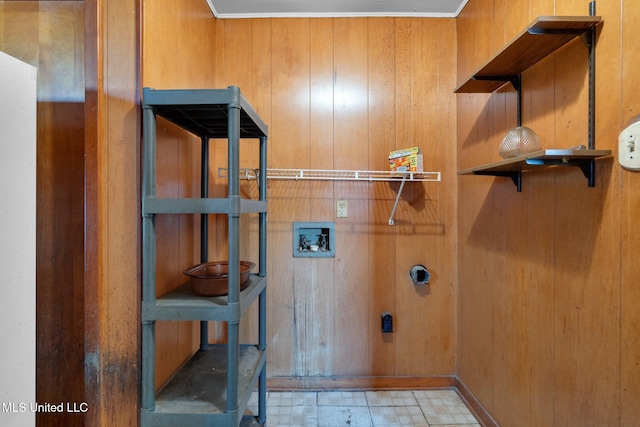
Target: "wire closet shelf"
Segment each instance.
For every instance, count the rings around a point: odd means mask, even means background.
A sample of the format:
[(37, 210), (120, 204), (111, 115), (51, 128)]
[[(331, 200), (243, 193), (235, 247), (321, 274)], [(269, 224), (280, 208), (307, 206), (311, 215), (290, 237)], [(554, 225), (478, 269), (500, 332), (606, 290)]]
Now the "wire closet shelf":
[[(381, 182), (389, 182), (396, 181), (401, 183), (396, 196), (395, 202), (388, 221), (389, 225), (395, 225), (394, 218), (403, 189), (406, 182), (441, 182), (441, 172), (379, 171), (357, 170), (330, 170), (308, 169), (285, 169), (267, 168), (267, 179), (292, 180), (356, 181)], [(259, 177), (259, 170), (248, 168), (240, 168), (240, 178), (247, 180), (257, 180)], [(218, 168), (218, 176), (222, 178), (228, 177), (228, 168)]]
[[(437, 182), (441, 181), (441, 172), (407, 172), (385, 171), (357, 170), (332, 170), (310, 169), (287, 169), (267, 168), (267, 179), (292, 180), (315, 180), (338, 181), (366, 181), (375, 182), (380, 181)], [(259, 170), (248, 168), (240, 168), (240, 178), (247, 180), (257, 180), (259, 176)], [(228, 168), (218, 168), (218, 176), (222, 178), (228, 177)]]

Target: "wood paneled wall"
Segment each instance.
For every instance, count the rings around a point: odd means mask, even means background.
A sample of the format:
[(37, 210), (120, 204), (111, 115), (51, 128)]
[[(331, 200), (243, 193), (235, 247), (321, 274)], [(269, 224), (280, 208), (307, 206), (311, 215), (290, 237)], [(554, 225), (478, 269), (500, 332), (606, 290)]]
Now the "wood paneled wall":
[(36, 418), (38, 426), (63, 426), (136, 425), (138, 420), (139, 370), (139, 259), (138, 124), (137, 91), (138, 73), (137, 0), (128, 0), (88, 1), (6, 1), (0, 3), (0, 49), (38, 67), (37, 168), (37, 402), (87, 404), (87, 413), (61, 412), (39, 412)]
[[(215, 20), (203, 1), (168, 2), (143, 2), (143, 86), (162, 88), (224, 87), (237, 84), (269, 126), (269, 168), (386, 169), (389, 150), (416, 145), (424, 150), (426, 170), (442, 171), (442, 183), (406, 184), (393, 227), (387, 224), (399, 185), (384, 183), (339, 183), (296, 181), (269, 181), (268, 272), (268, 377), (303, 380), (278, 384), (309, 385), (312, 378), (390, 376), (427, 378), (454, 375), (456, 347), (456, 274), (455, 97), (452, 93), (456, 70), (455, 21), (450, 19), (287, 19)], [(158, 135), (163, 159), (160, 192), (177, 195), (198, 194), (197, 173), (199, 155), (198, 142), (163, 125)], [(193, 218), (167, 218), (159, 228), (170, 246), (158, 254), (166, 262), (161, 281), (165, 290), (182, 283), (181, 270), (198, 261), (197, 240), (192, 232)], [(336, 258), (328, 259), (292, 258), (292, 225), (293, 221), (336, 221)], [(195, 325), (169, 322), (157, 326), (162, 329), (158, 365), (167, 370), (157, 374), (158, 386), (197, 346)], [(216, 178), (217, 168), (226, 162), (224, 142), (215, 140), (212, 157), (213, 193), (224, 196), (227, 182)], [(210, 258), (225, 256), (225, 220), (214, 222)], [(416, 263), (425, 263), (433, 273), (430, 287), (415, 287), (409, 276), (409, 269)], [(380, 314), (387, 309), (394, 315), (394, 334), (381, 334)], [(249, 140), (242, 153), (243, 166), (255, 167), (256, 144)], [(255, 337), (255, 312), (249, 312), (243, 333), (247, 340)], [(334, 218), (337, 199), (347, 199), (349, 218)], [(243, 239), (248, 245), (255, 241), (255, 224), (249, 217)], [(224, 327), (214, 326), (211, 338), (224, 340)], [(257, 250), (248, 248), (242, 256), (257, 260)], [(247, 195), (256, 194), (255, 183), (242, 186)]]
[[(633, 28), (640, 12), (635, 1), (624, 0), (598, 3), (597, 8), (604, 21), (599, 31), (597, 50), (596, 148), (613, 150), (614, 158), (598, 161), (596, 187), (590, 189), (579, 169), (565, 168), (524, 174), (522, 193), (517, 193), (510, 179), (461, 175), (458, 180), (459, 264), (459, 308), (458, 353), (459, 377), (500, 425), (558, 426), (562, 425), (607, 426), (635, 426), (640, 415), (637, 397), (640, 391), (639, 285), (640, 275), (633, 254), (639, 247), (640, 232), (631, 225), (640, 218), (640, 182), (636, 173), (623, 170), (617, 163), (617, 135), (638, 113), (637, 91), (640, 81), (636, 72), (639, 57), (633, 48), (640, 40)], [(523, 75), (523, 124), (532, 127), (541, 137), (543, 148), (561, 148), (587, 143), (587, 75), (586, 48), (579, 40)], [(460, 82), (538, 15), (588, 15), (588, 2), (581, 0), (562, 1), (546, 0), (493, 1), (471, 0), (457, 20), (458, 44), (458, 78)], [(507, 89), (490, 95), (458, 95), (458, 169), (499, 159), (497, 152), (501, 137), (515, 125), (515, 93)]]

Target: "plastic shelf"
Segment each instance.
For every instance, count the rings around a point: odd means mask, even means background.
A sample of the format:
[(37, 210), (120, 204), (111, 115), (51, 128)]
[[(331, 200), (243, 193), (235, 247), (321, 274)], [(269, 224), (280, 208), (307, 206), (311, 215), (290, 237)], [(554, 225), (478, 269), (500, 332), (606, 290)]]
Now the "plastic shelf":
[(198, 296), (191, 291), (188, 283), (176, 289), (161, 297), (157, 298), (155, 302), (143, 302), (142, 311), (142, 317), (144, 321), (159, 320), (199, 320), (228, 321), (239, 321), (242, 316), (263, 291), (266, 285), (266, 277), (251, 275), (249, 279), (249, 284), (240, 294), (240, 303), (229, 303), (227, 296), (209, 297)]
[(152, 196), (144, 197), (142, 210), (143, 214), (188, 214), (205, 213), (210, 214), (249, 213), (254, 213), (267, 212), (267, 203), (263, 201), (240, 198), (157, 198)]
[[(258, 415), (250, 423), (264, 424), (266, 420), (266, 236), (266, 221), (267, 205), (266, 180), (262, 179), (258, 200), (241, 198), (238, 173), (240, 144), (243, 138), (259, 139), (259, 170), (267, 170), (267, 127), (242, 95), (238, 87), (231, 86), (226, 89), (157, 90), (144, 87), (142, 100), (143, 120), (143, 171), (141, 204), (142, 218), (142, 293), (141, 312), (142, 334), (142, 388), (140, 422), (141, 427), (210, 425), (236, 427), (244, 420), (242, 414), (253, 389), (258, 386)], [(207, 262), (209, 242), (208, 224), (209, 214), (221, 214), (227, 216), (227, 259), (229, 263), (228, 283), (229, 293), (224, 297), (204, 297), (193, 294), (188, 283), (161, 297), (156, 298), (156, 237), (155, 216), (159, 215), (200, 214), (200, 262)], [(158, 116), (201, 138), (201, 185), (200, 198), (158, 198), (156, 192), (156, 171), (157, 165), (156, 134)], [(200, 349), (156, 396), (155, 391), (156, 349), (155, 322), (161, 320), (200, 321)], [(250, 276), (248, 287), (240, 292), (240, 214), (258, 213), (258, 273)], [(227, 139), (229, 170), (235, 171), (229, 180), (227, 198), (209, 198), (209, 143), (212, 138)], [(257, 301), (258, 305), (258, 344), (240, 344), (239, 328), (242, 315)], [(227, 343), (211, 346), (208, 341), (208, 324), (210, 320), (227, 322)]]
[(228, 108), (240, 108), (239, 138), (257, 138), (267, 135), (267, 126), (240, 92), (239, 88), (233, 86), (226, 89), (192, 89), (158, 90), (151, 88), (144, 88), (144, 103), (153, 106), (155, 114), (198, 136), (213, 138), (228, 138), (230, 130)]
[(208, 349), (196, 352), (192, 357), (156, 395), (154, 409), (143, 411), (141, 416), (143, 424), (161, 427), (190, 427), (198, 425), (239, 425), (241, 421), (252, 392), (266, 363), (266, 353), (254, 345), (241, 345), (239, 350), (238, 377), (238, 406), (234, 408), (227, 408), (227, 346), (213, 345)]

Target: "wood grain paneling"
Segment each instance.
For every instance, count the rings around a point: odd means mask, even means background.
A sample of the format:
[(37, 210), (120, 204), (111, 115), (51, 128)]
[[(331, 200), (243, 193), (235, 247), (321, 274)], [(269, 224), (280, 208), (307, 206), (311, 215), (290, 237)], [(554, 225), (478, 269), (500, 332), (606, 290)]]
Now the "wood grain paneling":
[(139, 5), (136, 0), (88, 1), (84, 2), (85, 22), (85, 247), (85, 281), (84, 285), (85, 333), (85, 397), (90, 409), (84, 416), (84, 425), (137, 425), (139, 417), (138, 403), (140, 390), (139, 355), (140, 308), (139, 275), (141, 270), (139, 244), (140, 240), (139, 145), (139, 117), (138, 20)]
[[(620, 418), (620, 426), (632, 426), (639, 418), (636, 396), (640, 395), (640, 344), (637, 338), (640, 334), (640, 313), (638, 306), (640, 295), (638, 284), (640, 276), (640, 266), (637, 261), (637, 252), (640, 247), (640, 234), (634, 225), (640, 217), (640, 183), (636, 173), (620, 169), (620, 208), (621, 258), (620, 262), (621, 286), (620, 296), (621, 306), (621, 325)], [(632, 48), (640, 42), (640, 36), (634, 29), (634, 23), (640, 19), (640, 11), (633, 2), (626, 0), (619, 4), (625, 18), (621, 24), (620, 53), (611, 59), (612, 66), (620, 61), (622, 79), (621, 86), (621, 106), (618, 126), (622, 130), (629, 122), (637, 120), (640, 113), (640, 105), (637, 98), (633, 94), (640, 90), (640, 79), (631, 71), (640, 65), (639, 50)]]
[[(379, 169), (384, 167), (383, 162), (388, 153), (396, 148), (395, 132), (396, 122), (395, 100), (396, 92), (396, 50), (398, 43), (396, 39), (395, 21), (391, 19), (385, 20), (380, 19), (368, 26), (368, 72), (369, 134), (368, 155), (375, 163), (380, 162)], [(369, 262), (376, 266), (376, 274), (371, 275), (371, 295), (370, 312), (381, 314), (386, 311), (397, 314), (397, 305), (395, 287), (388, 285), (395, 282), (396, 248), (393, 230), (386, 224), (392, 207), (387, 195), (389, 190), (384, 186), (370, 186), (368, 208), (370, 214), (368, 239), (369, 255)], [(367, 352), (374, 355), (370, 363), (370, 374), (387, 374), (391, 366), (395, 366), (397, 342), (392, 334), (372, 333), (368, 345)], [(369, 331), (380, 329), (380, 318), (376, 316), (368, 316)]]
[[(336, 219), (336, 254), (335, 263), (333, 315), (335, 320), (333, 358), (334, 372), (339, 375), (364, 375), (369, 371), (370, 361), (374, 354), (369, 351), (368, 342), (372, 337), (368, 327), (371, 323), (366, 320), (371, 314), (371, 278), (368, 259), (372, 250), (368, 245), (367, 237), (370, 225), (368, 206), (368, 183), (339, 183), (334, 186), (335, 198), (349, 200), (349, 217), (347, 221)], [(368, 67), (368, 21), (364, 19), (336, 19), (334, 23), (334, 165), (335, 169), (367, 169), (369, 164), (367, 138), (368, 134), (368, 99), (367, 95)]]
[[(636, 233), (627, 226), (638, 217), (631, 174), (619, 168), (612, 158), (598, 162), (596, 188), (588, 188), (581, 172), (572, 169), (556, 169), (525, 175), (522, 194), (507, 179), (483, 177), (460, 177), (458, 198), (460, 303), (459, 308), (458, 350), (459, 378), (500, 425), (632, 425), (640, 414), (630, 395), (638, 383), (638, 343), (629, 339), (639, 328), (630, 306), (638, 303), (638, 294), (628, 290), (638, 281), (624, 251), (637, 245)], [(534, 128), (547, 148), (587, 144), (587, 87), (586, 50), (579, 40), (523, 74), (523, 124)], [(615, 151), (618, 133), (633, 116), (634, 102), (629, 97), (626, 106), (619, 96), (637, 85), (637, 77), (624, 71), (622, 58), (634, 57), (623, 42), (632, 33), (623, 31), (634, 19), (620, 12), (625, 2), (598, 4), (598, 13), (603, 19), (597, 46), (596, 147)], [(587, 15), (587, 2), (518, 1), (509, 3), (471, 0), (458, 19), (458, 76), (464, 75), (466, 67), (484, 62), (486, 47), (475, 36), (487, 25), (505, 29), (506, 40), (538, 15)], [(489, 95), (460, 95), (458, 99), (458, 133), (459, 167), (495, 160), (500, 137), (513, 125), (514, 99), (510, 92)], [(492, 22), (484, 20), (493, 11)]]
[[(306, 378), (346, 376), (444, 376), (455, 373), (455, 186), (443, 191), (435, 184), (408, 184), (398, 210), (396, 227), (386, 224), (398, 189), (396, 184), (289, 181), (269, 181), (268, 292), (269, 377)], [(186, 58), (186, 62), (211, 58), (215, 86), (238, 85), (269, 125), (269, 166), (329, 169), (386, 169), (388, 151), (416, 144), (424, 148), (427, 168), (446, 167), (448, 180), (455, 179), (453, 148), (449, 145), (455, 135), (455, 98), (449, 90), (455, 79), (455, 22), (451, 20), (397, 19), (393, 18), (349, 19), (293, 19), (211, 20), (213, 40), (202, 47), (208, 53)], [(145, 37), (143, 86), (170, 87), (175, 66), (165, 60), (168, 48), (152, 42), (156, 29), (183, 13), (155, 1), (144, 15)], [(337, 234), (335, 259), (292, 258), (292, 223), (296, 221), (336, 221)], [(435, 272), (430, 290), (413, 287), (408, 272), (414, 263), (426, 263)], [(397, 327), (396, 332), (383, 335), (380, 330), (380, 314), (386, 310), (393, 312)], [(349, 218), (335, 219), (335, 206), (338, 199), (348, 200)], [(255, 326), (242, 327), (245, 340), (255, 336)], [(225, 247), (223, 224), (214, 248)], [(174, 370), (177, 361), (162, 358), (160, 362)], [(215, 152), (215, 164), (223, 166), (226, 158)], [(166, 68), (165, 72), (147, 71), (152, 67)], [(247, 185), (245, 194), (255, 194), (255, 189)], [(216, 187), (224, 191), (224, 181), (216, 181)], [(191, 76), (180, 84), (192, 86)], [(251, 165), (251, 155), (242, 160)], [(251, 312), (246, 323), (253, 323)], [(258, 256), (249, 250), (246, 256)]]

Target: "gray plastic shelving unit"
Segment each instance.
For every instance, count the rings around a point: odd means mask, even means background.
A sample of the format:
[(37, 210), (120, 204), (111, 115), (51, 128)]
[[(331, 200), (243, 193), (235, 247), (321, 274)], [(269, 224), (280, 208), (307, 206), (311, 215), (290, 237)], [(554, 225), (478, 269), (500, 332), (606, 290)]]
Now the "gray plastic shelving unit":
[[(164, 90), (144, 88), (142, 103), (143, 113), (142, 254), (143, 260), (142, 283), (142, 385), (141, 426), (237, 426), (241, 423), (266, 424), (266, 228), (267, 212), (266, 183), (267, 127), (242, 95), (238, 87), (231, 86), (226, 89)], [(224, 297), (201, 297), (192, 293), (187, 284), (160, 298), (156, 298), (156, 246), (155, 217), (162, 214), (201, 214), (201, 262), (208, 262), (208, 215), (213, 214), (228, 215), (229, 295)], [(199, 137), (202, 143), (201, 198), (156, 198), (156, 121), (157, 115)], [(201, 347), (160, 391), (155, 395), (155, 324), (157, 320), (201, 321)], [(258, 213), (259, 229), (258, 274), (251, 274), (249, 287), (240, 292), (240, 216), (246, 213)], [(247, 138), (260, 139), (260, 171), (258, 200), (243, 199), (240, 195), (239, 161), (240, 141)], [(208, 198), (209, 142), (213, 138), (228, 139), (228, 196), (224, 198)], [(239, 324), (242, 316), (256, 300), (258, 305), (258, 344), (241, 344), (239, 340)], [(226, 344), (209, 345), (207, 327), (210, 320), (228, 322), (228, 339)], [(259, 408), (258, 417), (243, 417), (248, 401), (257, 384)]]

